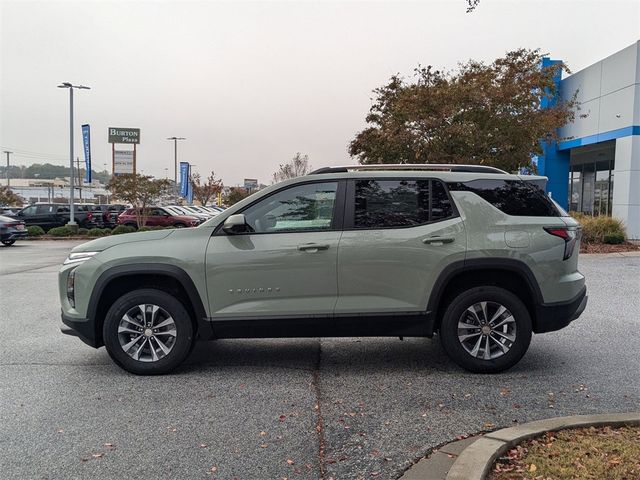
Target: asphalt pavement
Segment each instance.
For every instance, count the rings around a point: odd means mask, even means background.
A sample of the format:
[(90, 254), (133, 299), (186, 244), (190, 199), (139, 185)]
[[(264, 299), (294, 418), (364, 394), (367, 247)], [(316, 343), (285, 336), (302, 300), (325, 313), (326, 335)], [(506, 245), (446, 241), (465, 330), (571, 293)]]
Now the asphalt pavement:
[(83, 478), (226, 479), (394, 479), (434, 447), (463, 435), (554, 416), (634, 411), (640, 408), (640, 358), (638, 354), (640, 297), (640, 257), (581, 257), (580, 269), (587, 277), (590, 303), (581, 318), (562, 331), (534, 336), (528, 353), (520, 363), (506, 374), (477, 376), (463, 371), (447, 359), (437, 339), (358, 338), (336, 339), (228, 340), (198, 344), (185, 366), (172, 375), (160, 377), (133, 377), (112, 364), (104, 349), (96, 350), (60, 333), (56, 271), (75, 241), (24, 241), (0, 250), (0, 462), (2, 478), (59, 479)]

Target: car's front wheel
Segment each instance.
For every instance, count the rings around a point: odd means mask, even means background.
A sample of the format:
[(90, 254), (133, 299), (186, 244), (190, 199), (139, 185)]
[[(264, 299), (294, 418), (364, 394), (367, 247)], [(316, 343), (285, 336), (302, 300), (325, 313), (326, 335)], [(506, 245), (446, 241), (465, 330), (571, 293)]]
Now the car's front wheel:
[(15, 240), (2, 240), (1, 243), (6, 246), (10, 246), (14, 244), (15, 242)]
[(443, 347), (452, 360), (465, 369), (477, 373), (496, 373), (509, 369), (519, 361), (526, 352), (530, 343), (532, 332), (532, 322), (526, 306), (516, 295), (502, 288), (490, 286), (481, 286), (464, 291), (452, 300), (446, 309), (440, 327), (439, 333)]
[(103, 327), (103, 337), (106, 349), (113, 360), (121, 367), (129, 372), (140, 375), (154, 375), (168, 373), (180, 365), (189, 354), (194, 342), (193, 324), (187, 311), (181, 302), (166, 292), (154, 289), (140, 289), (128, 293), (119, 298), (108, 311)]

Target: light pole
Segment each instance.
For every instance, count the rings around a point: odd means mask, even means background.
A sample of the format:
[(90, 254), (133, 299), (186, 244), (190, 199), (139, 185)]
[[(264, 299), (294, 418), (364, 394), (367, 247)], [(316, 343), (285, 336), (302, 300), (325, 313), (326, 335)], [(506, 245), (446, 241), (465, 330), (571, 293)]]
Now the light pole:
[(69, 82), (65, 82), (58, 86), (58, 88), (68, 88), (70, 95), (70, 219), (68, 224), (71, 228), (75, 228), (76, 225), (74, 215), (74, 145), (73, 124), (74, 120), (73, 101), (73, 89), (90, 89), (90, 87), (79, 85), (73, 85)]
[(7, 187), (10, 187), (10, 175), (9, 171), (10, 163), (9, 155), (13, 153), (14, 152), (8, 151), (7, 151), (2, 152), (6, 154), (6, 169), (7, 167), (6, 173)]
[(177, 178), (178, 165), (177, 154), (177, 141), (182, 140), (186, 140), (186, 138), (173, 136), (174, 137), (168, 137), (167, 140), (172, 140), (174, 143), (174, 198), (176, 205), (178, 202)]

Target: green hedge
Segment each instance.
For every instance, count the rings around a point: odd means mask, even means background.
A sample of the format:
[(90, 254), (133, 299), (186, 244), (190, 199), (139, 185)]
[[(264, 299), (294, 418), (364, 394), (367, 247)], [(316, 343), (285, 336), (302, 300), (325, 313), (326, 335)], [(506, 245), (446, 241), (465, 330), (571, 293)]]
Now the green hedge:
[(65, 237), (70, 236), (74, 233), (72, 229), (70, 227), (66, 226), (61, 226), (63, 227), (59, 227), (51, 228), (48, 232), (49, 235), (60, 237)]
[(89, 230), (85, 228), (79, 228), (77, 233), (79, 234), (77, 235), (87, 235), (89, 232)]
[(603, 241), (606, 244), (621, 244), (625, 242), (625, 238), (624, 234), (617, 232), (613, 233), (604, 234)]
[(28, 236), (40, 236), (45, 234), (45, 231), (39, 226), (30, 226), (28, 227), (27, 228)]
[(623, 222), (618, 219), (604, 215), (598, 216), (592, 216), (575, 212), (571, 215), (582, 224), (582, 241), (585, 243), (609, 243), (614, 244), (623, 243), (626, 239), (626, 234)]
[(87, 234), (90, 236), (95, 237), (99, 237), (108, 235), (112, 234), (110, 230), (105, 228), (106, 229), (97, 228), (93, 228), (89, 230), (88, 230)]
[(111, 232), (112, 235), (117, 235), (121, 234), (132, 233), (136, 231), (136, 229), (132, 227), (123, 225), (117, 225)]

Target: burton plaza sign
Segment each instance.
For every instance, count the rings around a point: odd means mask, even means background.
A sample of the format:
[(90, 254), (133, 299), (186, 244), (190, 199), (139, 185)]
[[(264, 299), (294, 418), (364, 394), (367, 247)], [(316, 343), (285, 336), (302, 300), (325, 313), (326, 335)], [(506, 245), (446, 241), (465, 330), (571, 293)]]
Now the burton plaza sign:
[(140, 144), (140, 129), (134, 128), (121, 128), (109, 127), (108, 132), (108, 142), (114, 144)]

